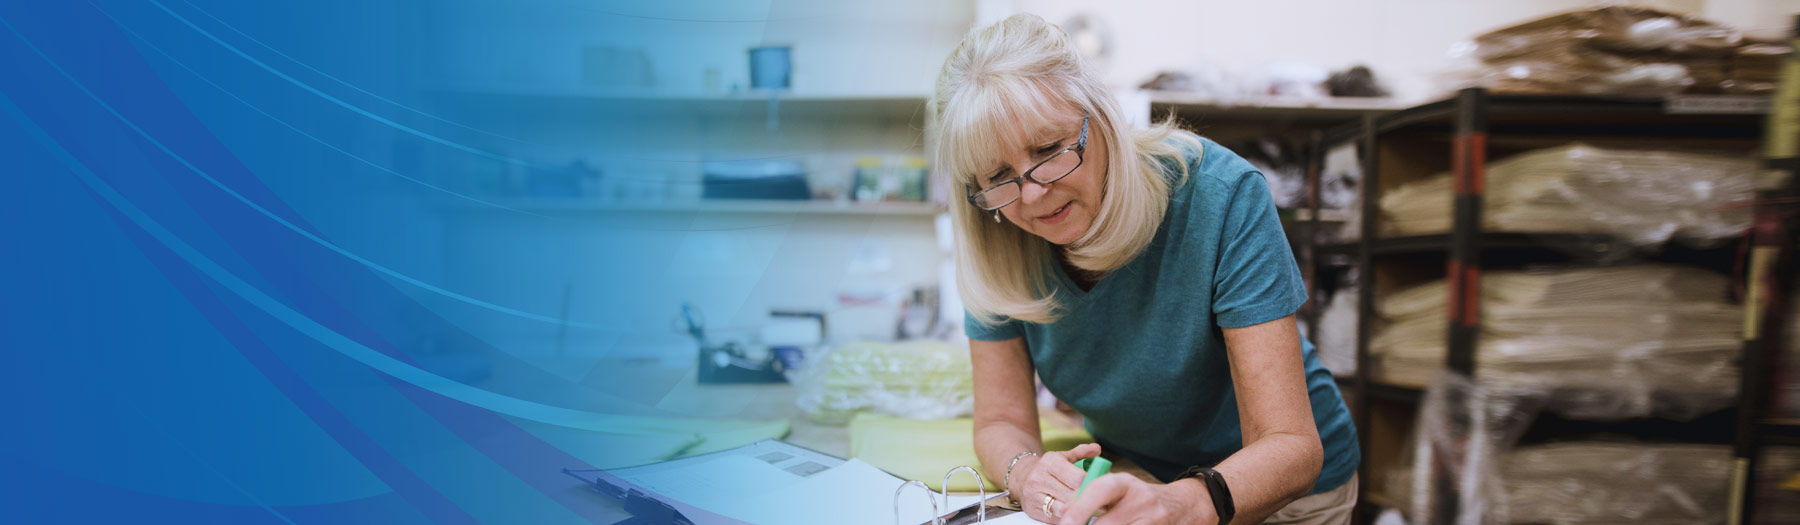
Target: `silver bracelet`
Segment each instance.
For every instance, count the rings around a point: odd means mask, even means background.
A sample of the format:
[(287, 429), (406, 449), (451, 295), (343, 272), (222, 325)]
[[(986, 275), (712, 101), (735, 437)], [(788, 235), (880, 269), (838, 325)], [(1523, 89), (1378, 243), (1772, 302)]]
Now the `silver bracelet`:
[(1015, 505), (1019, 503), (1016, 496), (1011, 494), (1011, 486), (1010, 479), (1012, 472), (1018, 461), (1028, 455), (1037, 457), (1041, 457), (1038, 453), (1028, 450), (1018, 454), (1010, 461), (1004, 477), (1005, 484), (1003, 488), (1009, 492), (1009, 497)]

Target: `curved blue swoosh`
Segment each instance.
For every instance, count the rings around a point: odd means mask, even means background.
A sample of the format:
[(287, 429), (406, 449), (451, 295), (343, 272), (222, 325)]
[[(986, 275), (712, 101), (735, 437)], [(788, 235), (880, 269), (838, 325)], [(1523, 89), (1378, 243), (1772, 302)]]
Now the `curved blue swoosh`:
[[(490, 392), (430, 373), (368, 347), (323, 325), (266, 294), (209, 258), (168, 230), (103, 181), (26, 116), (9, 98), (0, 95), (0, 108), (22, 125), (45, 148), (106, 202), (188, 263), (239, 297), (292, 328), (354, 360), (392, 377), (454, 400), (499, 413), (548, 424), (614, 434), (649, 435), (691, 435), (700, 432), (740, 429), (758, 425), (751, 422), (712, 420), (686, 420), (609, 415), (547, 405)], [(0, 24), (13, 29), (3, 18)]]

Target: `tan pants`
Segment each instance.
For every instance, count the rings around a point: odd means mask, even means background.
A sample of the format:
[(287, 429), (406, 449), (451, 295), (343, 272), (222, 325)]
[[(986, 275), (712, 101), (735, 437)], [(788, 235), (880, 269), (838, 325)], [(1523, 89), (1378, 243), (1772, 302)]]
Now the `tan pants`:
[(1350, 523), (1358, 491), (1358, 477), (1354, 475), (1338, 488), (1322, 493), (1310, 495), (1294, 501), (1281, 509), (1267, 519), (1264, 523), (1270, 525), (1344, 525)]

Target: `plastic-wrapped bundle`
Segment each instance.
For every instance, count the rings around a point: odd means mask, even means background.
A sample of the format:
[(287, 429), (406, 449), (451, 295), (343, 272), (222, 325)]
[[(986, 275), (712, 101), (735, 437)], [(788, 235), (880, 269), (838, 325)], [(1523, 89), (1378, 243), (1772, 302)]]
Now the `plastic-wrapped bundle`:
[(1777, 86), (1780, 66), (1793, 51), (1784, 44), (1756, 43), (1740, 47), (1735, 53), (1732, 60), (1730, 79), (1725, 84), (1725, 91), (1732, 93), (1754, 94), (1772, 93)]
[[(1576, 143), (1524, 153), (1487, 164), (1482, 227), (1488, 231), (1532, 233), (1607, 233), (1635, 246), (1657, 246), (1675, 237), (1698, 244), (1740, 235), (1750, 224), (1749, 208), (1727, 206), (1752, 199), (1757, 162), (1749, 155), (1609, 148)], [(1390, 190), (1380, 199), (1384, 235), (1415, 235), (1444, 233), (1451, 229), (1453, 199), (1451, 174), (1446, 172)]]
[(1725, 518), (1719, 510), (1726, 508), (1732, 460), (1731, 449), (1725, 445), (1570, 442), (1520, 447), (1505, 455), (1502, 464), (1502, 481), (1509, 503), (1509, 513), (1513, 523), (1574, 524), (1620, 523), (1662, 525), (1719, 523)]
[(858, 413), (870, 411), (887, 415), (916, 419), (946, 419), (969, 415), (973, 409), (972, 372), (967, 350), (939, 341), (912, 341), (899, 343), (855, 342), (831, 349), (788, 377), (798, 392), (797, 405), (817, 422), (828, 424), (846, 424)]
[(1450, 73), (1459, 84), (1484, 86), (1499, 92), (1545, 94), (1594, 93), (1661, 95), (1690, 91), (1716, 93), (1725, 85), (1734, 52), (1741, 42), (1741, 34), (1731, 28), (1688, 17), (1640, 7), (1610, 6), (1557, 14), (1482, 34), (1463, 51), (1478, 63)]
[[(1729, 445), (1649, 443), (1569, 442), (1516, 448), (1504, 457), (1502, 475), (1513, 522), (1552, 524), (1720, 524), (1726, 521), (1723, 509), (1729, 509), (1729, 481), (1733, 458)], [(1756, 475), (1762, 490), (1756, 513), (1756, 523), (1796, 523), (1800, 493), (1778, 487), (1800, 468), (1800, 455), (1792, 448), (1766, 448)]]
[[(1497, 464), (1529, 426), (1548, 394), (1543, 390), (1527, 385), (1473, 381), (1459, 374), (1447, 373), (1440, 375), (1425, 392), (1404, 464), (1386, 473), (1390, 490), (1408, 504), (1412, 523), (1511, 523), (1505, 490), (1499, 481)], [(1449, 515), (1444, 499), (1457, 498), (1456, 515)]]
[[(1531, 385), (1558, 390), (1549, 408), (1572, 418), (1613, 419), (1656, 415), (1686, 420), (1733, 404), (1739, 376), (1735, 360), (1741, 345), (1742, 308), (1727, 301), (1728, 278), (1702, 269), (1668, 265), (1634, 265), (1611, 267), (1489, 272), (1482, 277), (1482, 321), (1476, 349), (1476, 374), (1485, 381)], [(1445, 359), (1447, 285), (1441, 280), (1397, 292), (1378, 303), (1378, 313), (1385, 322), (1369, 343), (1377, 377), (1393, 384), (1426, 385), (1442, 370)]]

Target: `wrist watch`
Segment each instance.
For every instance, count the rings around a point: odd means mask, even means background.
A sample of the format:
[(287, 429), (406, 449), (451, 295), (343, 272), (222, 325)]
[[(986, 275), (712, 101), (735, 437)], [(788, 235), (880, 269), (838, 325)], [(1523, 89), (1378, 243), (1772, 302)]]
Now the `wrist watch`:
[(1208, 491), (1218, 518), (1218, 525), (1228, 525), (1235, 514), (1235, 505), (1232, 497), (1223, 475), (1211, 468), (1195, 466), (1189, 468), (1177, 477), (1175, 481), (1192, 477), (1197, 478), (1204, 484)]

